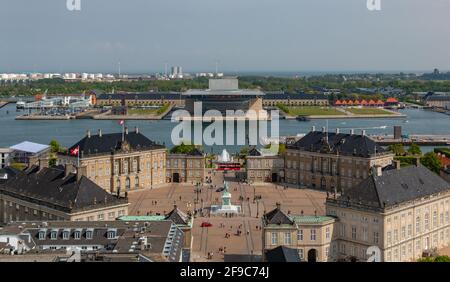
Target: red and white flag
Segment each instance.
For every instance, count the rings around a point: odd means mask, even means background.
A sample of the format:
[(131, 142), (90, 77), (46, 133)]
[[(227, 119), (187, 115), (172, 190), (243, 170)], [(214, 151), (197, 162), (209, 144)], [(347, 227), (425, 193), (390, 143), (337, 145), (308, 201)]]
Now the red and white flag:
[(73, 155), (78, 155), (79, 151), (79, 146), (76, 147), (70, 150), (70, 154)]
[(119, 123), (119, 125), (124, 125), (124, 120), (120, 120)]

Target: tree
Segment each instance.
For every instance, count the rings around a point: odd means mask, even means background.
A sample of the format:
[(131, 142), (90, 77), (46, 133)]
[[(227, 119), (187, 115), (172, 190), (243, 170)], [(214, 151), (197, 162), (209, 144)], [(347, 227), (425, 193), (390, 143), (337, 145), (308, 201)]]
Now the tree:
[(57, 141), (53, 139), (52, 139), (49, 144), (51, 149), (52, 154), (53, 153), (57, 153), (60, 152), (61, 148), (61, 147)]
[(422, 164), (429, 169), (434, 172), (438, 174), (439, 174), (441, 167), (441, 160), (437, 157), (436, 153), (432, 152), (429, 152), (425, 154), (421, 161)]
[(401, 156), (405, 154), (405, 152), (404, 148), (402, 144), (392, 144), (394, 145), (390, 145), (389, 144), (388, 149), (391, 151), (397, 156)]
[(421, 155), (422, 153), (420, 148), (417, 144), (413, 143), (412, 143), (408, 150), (408, 154), (409, 153), (412, 155)]
[(421, 258), (417, 261), (420, 262), (450, 262), (450, 257), (445, 255), (441, 255), (443, 256), (429, 257)]

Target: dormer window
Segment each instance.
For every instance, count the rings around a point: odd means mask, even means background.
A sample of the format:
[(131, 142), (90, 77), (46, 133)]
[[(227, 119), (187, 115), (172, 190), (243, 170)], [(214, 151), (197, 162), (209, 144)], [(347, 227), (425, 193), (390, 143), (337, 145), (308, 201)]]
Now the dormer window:
[(86, 232), (86, 239), (93, 239), (93, 229), (88, 229)]
[(46, 229), (41, 229), (38, 234), (39, 240), (45, 240), (46, 238)]
[(115, 229), (108, 229), (107, 234), (107, 238), (110, 239), (114, 239), (116, 238), (117, 230)]
[(58, 230), (53, 230), (50, 232), (50, 236), (51, 240), (56, 240), (57, 238)]
[(70, 237), (70, 230), (68, 229), (66, 229), (64, 230), (62, 235), (64, 240), (68, 240)]
[(80, 239), (81, 237), (81, 229), (77, 229), (76, 231), (75, 229), (74, 235), (74, 239)]

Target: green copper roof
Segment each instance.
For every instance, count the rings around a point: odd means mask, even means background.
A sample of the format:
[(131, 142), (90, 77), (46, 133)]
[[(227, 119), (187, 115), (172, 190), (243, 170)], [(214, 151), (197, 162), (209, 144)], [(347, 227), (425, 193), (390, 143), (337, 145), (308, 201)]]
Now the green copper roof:
[(297, 215), (290, 215), (291, 218), (297, 223), (322, 223), (327, 221), (334, 220), (334, 218), (333, 217), (325, 216), (311, 216), (305, 215), (307, 216)]

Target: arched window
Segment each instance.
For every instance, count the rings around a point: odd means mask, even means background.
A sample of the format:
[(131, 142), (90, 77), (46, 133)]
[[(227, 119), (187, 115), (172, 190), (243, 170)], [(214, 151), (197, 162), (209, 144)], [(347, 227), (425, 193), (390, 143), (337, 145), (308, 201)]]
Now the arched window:
[(135, 178), (135, 189), (139, 189), (139, 178), (137, 175)]

